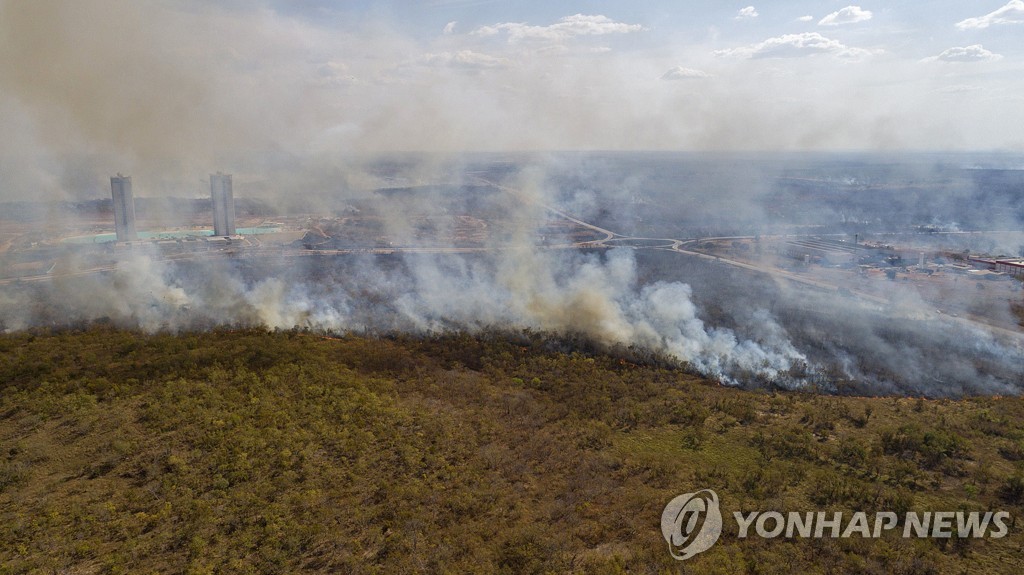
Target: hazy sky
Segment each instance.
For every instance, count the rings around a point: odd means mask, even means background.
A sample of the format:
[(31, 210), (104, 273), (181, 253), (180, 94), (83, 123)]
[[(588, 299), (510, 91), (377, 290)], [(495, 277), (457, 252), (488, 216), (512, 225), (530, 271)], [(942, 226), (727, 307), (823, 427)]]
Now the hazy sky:
[(367, 152), (399, 150), (672, 149), (685, 150), (1024, 149), (1024, 0), (951, 0), (866, 3), (783, 1), (759, 4), (718, 0), (542, 1), (434, 0), (420, 1), (292, 1), (0, 0), (0, 199), (23, 195), (18, 189), (70, 186), (78, 168), (106, 159), (100, 170), (142, 171), (232, 168), (224, 158), (266, 153), (323, 160)]

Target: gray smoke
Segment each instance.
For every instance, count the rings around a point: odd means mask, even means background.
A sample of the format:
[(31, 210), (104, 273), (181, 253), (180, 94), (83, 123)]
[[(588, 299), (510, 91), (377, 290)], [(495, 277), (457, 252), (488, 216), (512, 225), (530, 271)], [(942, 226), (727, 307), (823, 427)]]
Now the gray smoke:
[[(602, 346), (633, 346), (670, 356), (708, 375), (733, 382), (738, 374), (755, 374), (769, 381), (781, 380), (794, 365), (807, 359), (790, 344), (784, 331), (764, 311), (757, 313), (759, 343), (739, 337), (729, 329), (708, 327), (700, 317), (688, 285), (678, 282), (641, 283), (632, 250), (619, 249), (603, 254), (540, 248), (532, 244), (544, 219), (541, 205), (547, 195), (528, 173), (518, 198), (504, 198), (508, 222), (518, 223), (491, 241), (488, 251), (470, 256), (417, 254), (404, 257), (399, 266), (387, 266), (365, 255), (328, 259), (312, 264), (309, 258), (296, 257), (250, 275), (223, 259), (184, 265), (162, 260), (157, 249), (138, 246), (118, 259), (110, 273), (60, 276), (42, 286), (33, 305), (25, 305), (25, 295), (18, 292), (0, 299), (0, 317), (8, 331), (55, 322), (59, 325), (84, 323), (101, 319), (146, 331), (176, 331), (227, 325), (261, 326), (272, 329), (304, 328), (327, 332), (400, 330), (416, 333), (435, 333), (459, 330), (528, 329), (582, 336)], [(387, 209), (389, 229), (401, 231), (407, 223), (408, 209)], [(88, 263), (71, 258), (61, 263), (64, 269), (88, 268)], [(30, 310), (44, 310), (34, 317)]]
[[(137, 245), (119, 254), (111, 271), (69, 275), (95, 265), (90, 256), (69, 249), (52, 281), (0, 286), (0, 321), (7, 332), (37, 326), (68, 326), (100, 321), (149, 332), (197, 330), (220, 326), (257, 326), (273, 329), (309, 329), (321, 332), (398, 332), (423, 334), (526, 329), (580, 337), (606, 348), (630, 348), (655, 352), (727, 383), (748, 386), (809, 387), (826, 392), (944, 396), (1020, 393), (1022, 380), (1020, 337), (1003, 341), (967, 320), (941, 316), (908, 284), (882, 282), (859, 288), (878, 300), (799, 286), (658, 249), (579, 250), (553, 238), (551, 245), (537, 244), (544, 226), (557, 219), (544, 206), (573, 207), (574, 212), (602, 218), (602, 204), (622, 202), (586, 185), (565, 185), (565, 174), (554, 175), (540, 163), (527, 163), (501, 188), (485, 188), (473, 193), (486, 194), (498, 214), (483, 249), (469, 254), (400, 252), (394, 255), (308, 256), (299, 251), (250, 250), (238, 259), (219, 257), (168, 261), (156, 246)], [(414, 164), (387, 177), (401, 184), (421, 183), (445, 173), (450, 186), (395, 195), (361, 192), (353, 196), (378, 201), (382, 229), (400, 245), (416, 246), (420, 240), (412, 222), (423, 213), (468, 213), (473, 194), (453, 200), (443, 195), (477, 179), (459, 173), (470, 168), (451, 161), (440, 170)], [(650, 182), (635, 185), (650, 193)]]
[[(372, 190), (425, 184), (476, 185), (461, 151), (583, 149), (830, 149), (1002, 145), (1014, 136), (998, 136), (1018, 106), (983, 119), (973, 99), (922, 94), (905, 77), (932, 78), (914, 63), (889, 59), (868, 70), (823, 57), (774, 64), (767, 60), (720, 58), (702, 41), (623, 54), (580, 36), (555, 44), (470, 33), (414, 39), (371, 13), (360, 13), (357, 24), (315, 25), (272, 3), (165, 2), (156, 0), (0, 1), (0, 201), (108, 198), (107, 177), (120, 170), (136, 176), (138, 198), (206, 197), (205, 174), (218, 169), (234, 173), (239, 196), (263, 199), (270, 213), (326, 213), (367, 198), (380, 204), (382, 234), (399, 244), (416, 245), (418, 216), (439, 204), (436, 195), (377, 198)], [(686, 158), (671, 158), (672, 170), (645, 169), (652, 155), (627, 165), (600, 154), (507, 155), (513, 193), (498, 194), (501, 225), (488, 230), (485, 253), (314, 258), (166, 261), (158, 250), (135, 247), (106, 272), (68, 275), (92, 265), (88, 256), (61, 255), (52, 281), (0, 285), (0, 323), (5, 331), (103, 321), (147, 331), (177, 331), (239, 325), (331, 331), (440, 331), (524, 328), (583, 336), (604, 346), (636, 346), (673, 357), (709, 375), (744, 385), (811, 385), (829, 391), (943, 394), (1020, 392), (1021, 350), (965, 323), (941, 318), (910, 289), (887, 284), (879, 295), (897, 303), (883, 310), (852, 298), (787, 287), (750, 273), (734, 275), (674, 253), (622, 249), (598, 253), (534, 246), (552, 206), (626, 234), (674, 238), (775, 232), (842, 224), (890, 230), (908, 223), (952, 228), (1019, 229), (1018, 194), (977, 195), (989, 186), (935, 172), (932, 160), (918, 162), (903, 175), (852, 169), (816, 191), (832, 203), (775, 202), (776, 178), (813, 181), (819, 156), (796, 166), (749, 156), (708, 155), (699, 170)], [(660, 80), (683, 56), (712, 71), (693, 83)], [(39, 232), (55, 236), (75, 221), (47, 203)], [(1024, 242), (1018, 238), (967, 239), (969, 249), (1015, 252)], [(192, 215), (155, 211), (146, 224), (161, 227), (189, 224)], [(908, 185), (921, 178), (944, 182), (934, 194)], [(889, 222), (891, 214), (915, 214), (925, 205), (928, 218)], [(436, 151), (396, 160), (396, 150)], [(435, 218), (446, 238), (454, 221)], [(644, 25), (622, 21), (618, 27), (639, 33)], [(879, 183), (899, 190), (880, 198)], [(1020, 157), (1003, 159), (1006, 166), (1021, 166)]]

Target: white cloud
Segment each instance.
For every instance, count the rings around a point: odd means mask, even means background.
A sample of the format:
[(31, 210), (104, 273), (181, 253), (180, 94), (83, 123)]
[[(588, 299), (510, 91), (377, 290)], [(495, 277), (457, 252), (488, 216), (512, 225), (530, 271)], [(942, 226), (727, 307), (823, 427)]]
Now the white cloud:
[(342, 86), (354, 84), (358, 82), (357, 78), (350, 73), (347, 65), (341, 62), (329, 61), (318, 67), (316, 71), (317, 80), (320, 85), (329, 86)]
[(809, 22), (814, 20), (814, 16), (810, 15), (807, 15), (799, 17), (796, 20), (800, 22)]
[(754, 6), (748, 6), (738, 11), (735, 19), (739, 20), (748, 19), (752, 19), (758, 17), (759, 15)]
[(452, 21), (447, 23), (443, 29), (443, 35), (450, 35), (454, 33), (457, 23), (456, 21)]
[(1006, 5), (988, 14), (978, 17), (966, 19), (955, 24), (956, 27), (961, 30), (976, 29), (984, 29), (991, 25), (1004, 24), (1015, 24), (1024, 23), (1024, 0), (1010, 0)]
[(872, 11), (864, 10), (860, 7), (851, 5), (829, 14), (820, 20), (818, 24), (822, 26), (834, 26), (857, 23), (872, 19)]
[(712, 76), (704, 71), (680, 66), (676, 66), (669, 70), (659, 78), (663, 80), (680, 80), (703, 79), (711, 78)]
[(816, 32), (809, 32), (797, 34), (787, 34), (782, 36), (770, 38), (762, 42), (748, 46), (716, 51), (717, 56), (735, 56), (755, 59), (762, 58), (782, 58), (803, 57), (818, 54), (829, 54), (842, 58), (858, 58), (871, 54), (871, 51), (847, 46), (836, 40), (827, 38)]
[(960, 85), (953, 85), (942, 87), (936, 91), (943, 94), (963, 94), (974, 93), (983, 89), (980, 86), (959, 84)]
[(476, 71), (505, 68), (509, 66), (509, 60), (469, 50), (462, 50), (454, 52), (426, 53), (421, 58), (421, 63), (431, 66), (445, 67), (468, 71)]
[(953, 47), (946, 50), (937, 56), (924, 59), (927, 61), (939, 60), (949, 62), (989, 62), (998, 60), (1003, 57), (986, 49), (981, 45), (977, 44), (964, 47)]
[(559, 42), (582, 36), (617, 34), (622, 34), (643, 31), (643, 26), (636, 24), (629, 24), (615, 21), (603, 15), (589, 15), (577, 14), (562, 18), (559, 22), (546, 26), (533, 26), (522, 23), (501, 23), (488, 26), (483, 26), (474, 31), (474, 35), (485, 37), (498, 35), (502, 33), (507, 34), (509, 42), (515, 42), (525, 40), (537, 40)]

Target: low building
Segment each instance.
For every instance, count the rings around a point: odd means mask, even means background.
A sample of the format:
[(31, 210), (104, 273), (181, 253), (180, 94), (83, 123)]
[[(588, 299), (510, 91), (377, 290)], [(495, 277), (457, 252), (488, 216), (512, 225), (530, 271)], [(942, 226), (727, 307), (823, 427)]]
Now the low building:
[(980, 258), (970, 257), (970, 261), (974, 264), (996, 272), (1002, 273), (1019, 278), (1024, 278), (1024, 259), (1016, 258)]

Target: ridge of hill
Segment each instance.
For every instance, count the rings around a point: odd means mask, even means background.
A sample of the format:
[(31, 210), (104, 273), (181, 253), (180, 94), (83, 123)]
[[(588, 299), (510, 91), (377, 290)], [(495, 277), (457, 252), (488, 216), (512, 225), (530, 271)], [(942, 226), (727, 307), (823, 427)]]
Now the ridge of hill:
[[(154, 335), (97, 327), (84, 330), (0, 335), (0, 573), (280, 573), (284, 572), (409, 573), (663, 573), (692, 570), (704, 573), (1020, 573), (1024, 540), (1016, 521), (1024, 508), (1024, 400), (1015, 396), (940, 400), (822, 396), (810, 393), (746, 391), (722, 386), (682, 370), (613, 353), (569, 351), (582, 346), (536, 333), (402, 337), (338, 336), (252, 330)], [(810, 511), (1007, 510), (1014, 520), (1005, 539), (904, 539), (894, 534), (877, 539), (738, 539), (731, 521), (716, 547), (682, 564), (671, 558), (659, 528), (662, 509), (676, 494), (715, 488), (727, 513), (742, 510)]]

